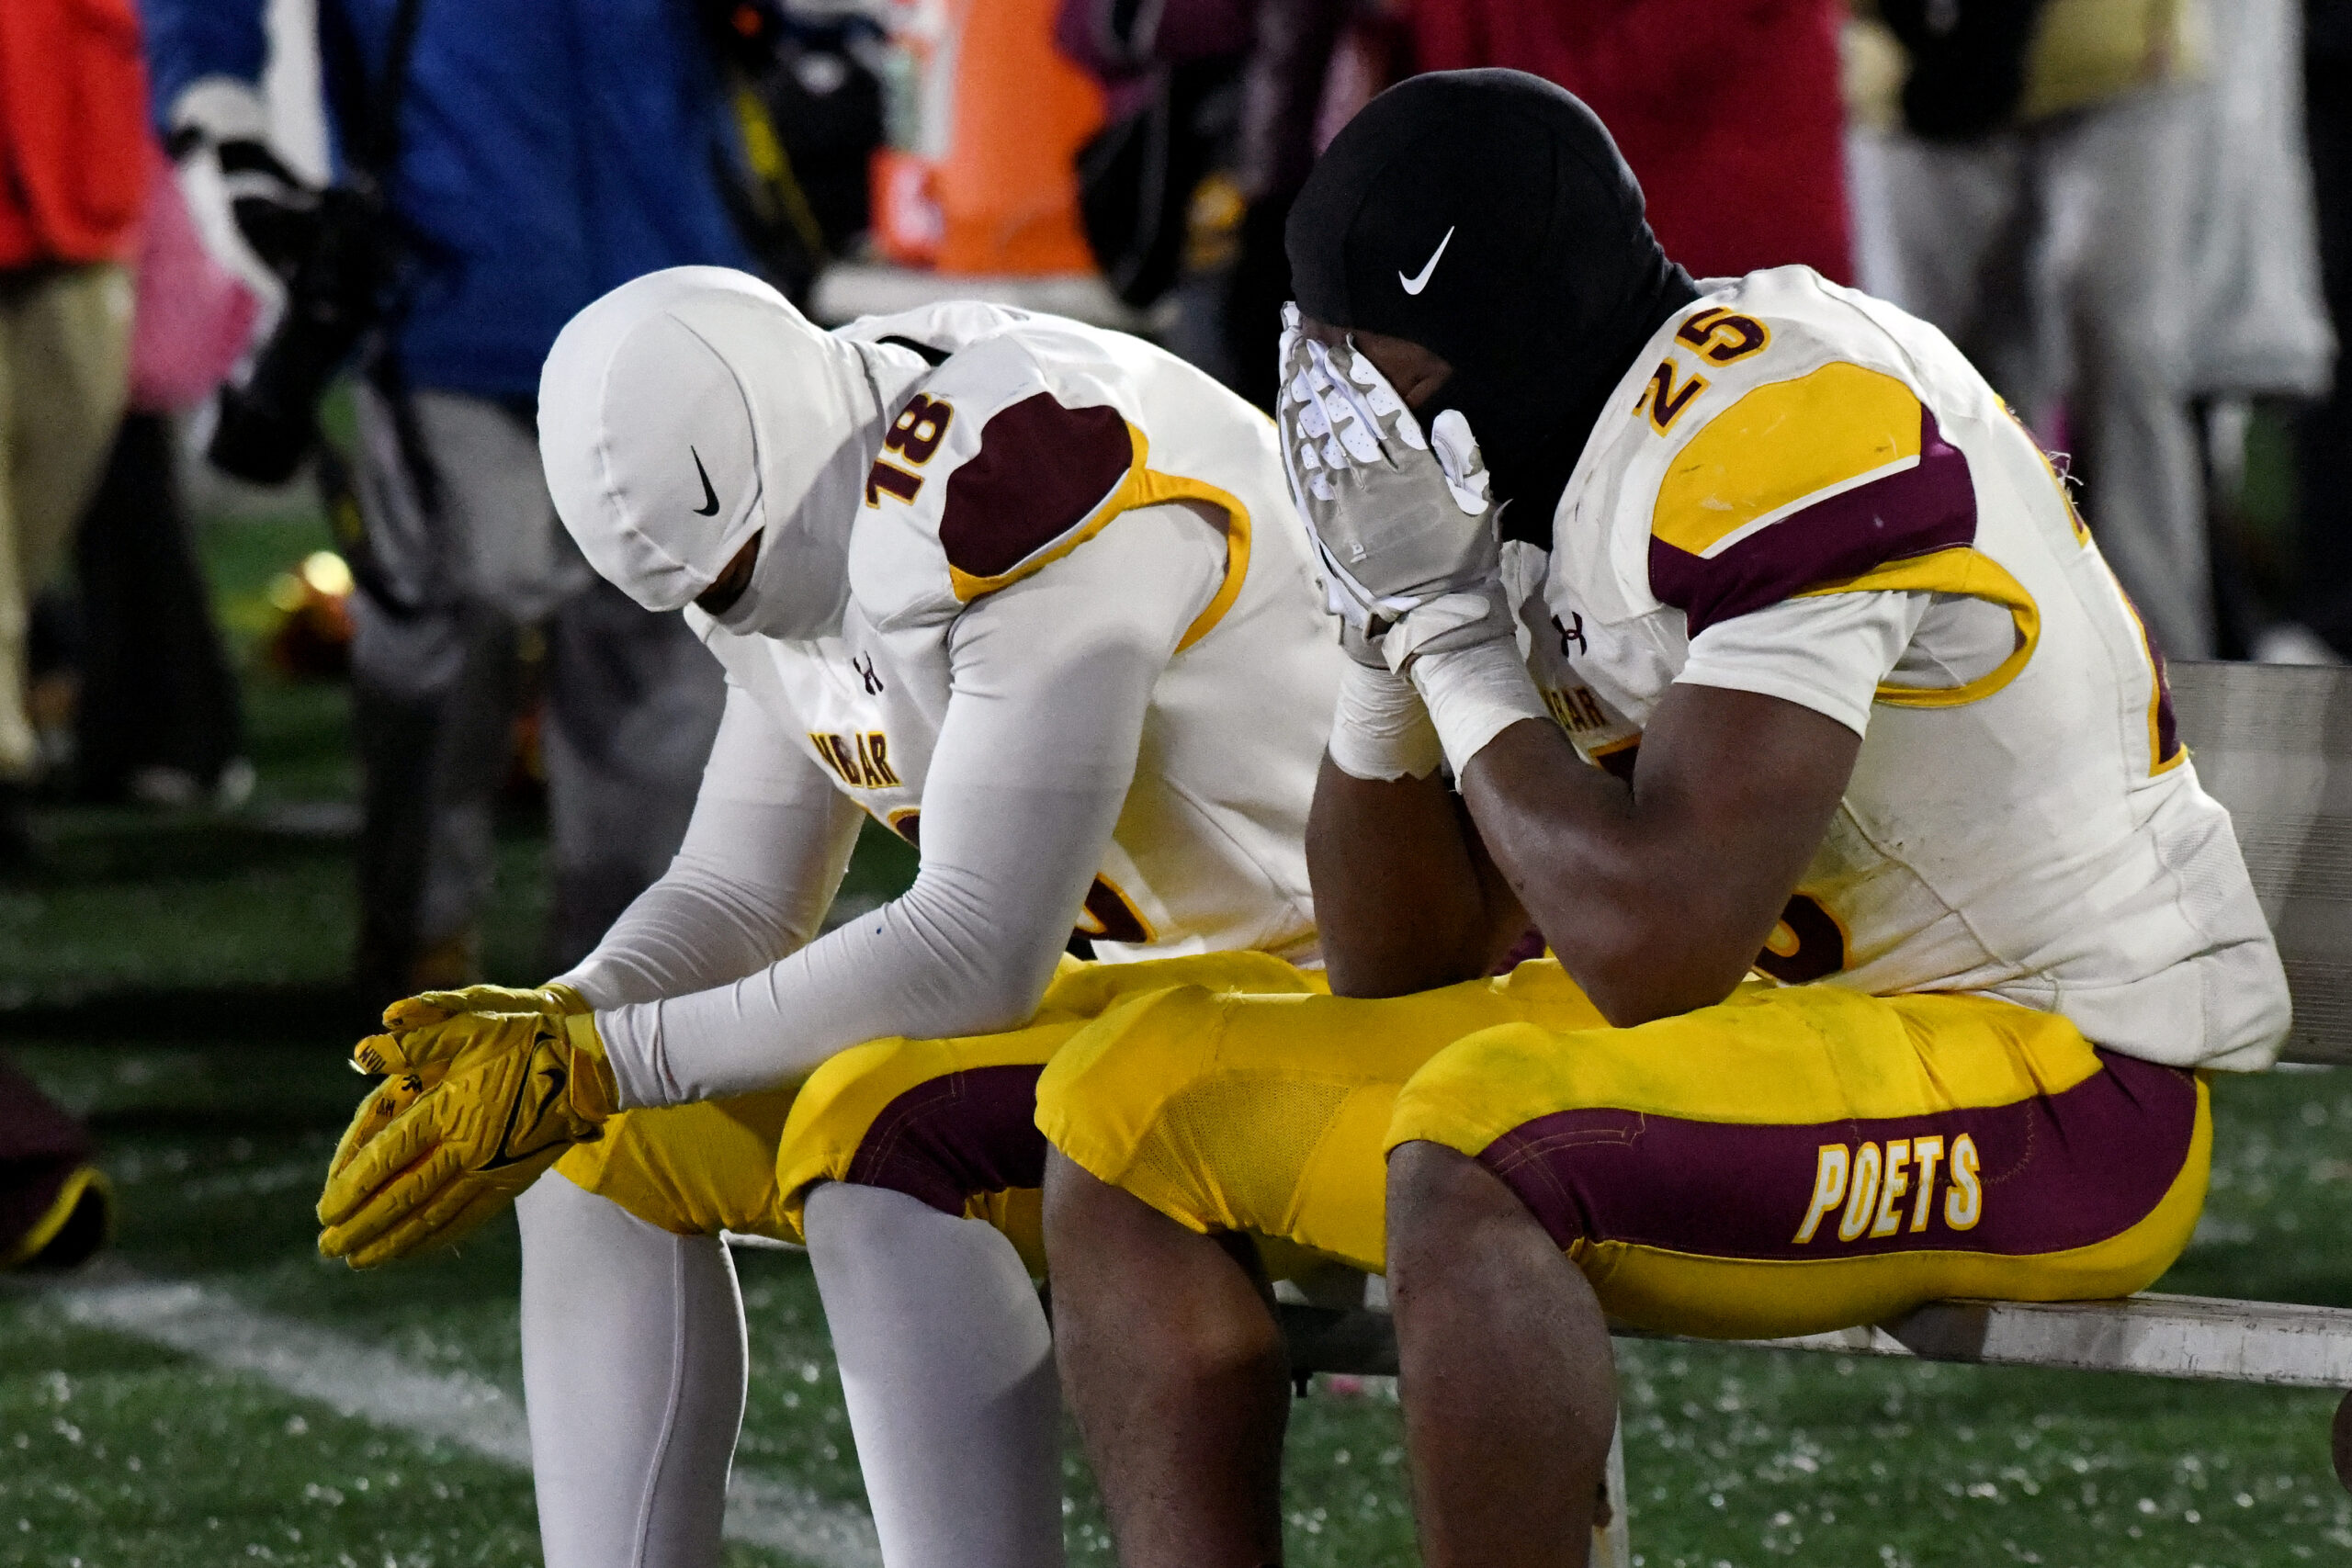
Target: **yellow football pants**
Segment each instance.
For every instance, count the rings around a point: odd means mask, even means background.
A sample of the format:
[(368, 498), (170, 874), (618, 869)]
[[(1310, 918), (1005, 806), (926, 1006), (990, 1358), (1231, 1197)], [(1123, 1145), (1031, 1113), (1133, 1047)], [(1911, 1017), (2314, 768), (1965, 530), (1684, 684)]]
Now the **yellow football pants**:
[(1323, 977), (1257, 953), (1227, 953), (1136, 964), (1084, 964), (1066, 959), (1029, 1026), (1010, 1032), (944, 1040), (883, 1039), (853, 1048), (827, 1061), (800, 1084), (752, 1095), (616, 1115), (607, 1121), (603, 1139), (571, 1149), (555, 1167), (564, 1177), (657, 1226), (679, 1234), (741, 1233), (798, 1242), (807, 1191), (821, 1181), (842, 1180), (904, 1190), (945, 1212), (988, 1220), (1010, 1235), (1034, 1271), (1044, 1271), (1037, 1203), (1046, 1145), (1034, 1118), (1038, 1072), (1062, 1044), (1124, 998), (1184, 985), (1204, 993), (1320, 991)]
[(1038, 1126), (1067, 1156), (1193, 1230), (1253, 1232), (1376, 1271), (1384, 1263), (1385, 1153), (1412, 1139), (1438, 1142), (1478, 1159), (1513, 1189), (1591, 1281), (1606, 1312), (1630, 1326), (1718, 1337), (1778, 1337), (1884, 1320), (1927, 1300), (1955, 1296), (2048, 1300), (2124, 1295), (2154, 1280), (2187, 1243), (2203, 1201), (2211, 1148), (2205, 1088), (2196, 1075), (2097, 1050), (2064, 1018), (1984, 998), (1930, 996), (1876, 998), (1827, 987), (1744, 986), (1723, 1004), (1633, 1029), (1611, 1029), (1554, 961), (1538, 959), (1499, 978), (1388, 1000), (1239, 996), (1188, 987), (1127, 997), (1057, 1054), (1037, 1084)]

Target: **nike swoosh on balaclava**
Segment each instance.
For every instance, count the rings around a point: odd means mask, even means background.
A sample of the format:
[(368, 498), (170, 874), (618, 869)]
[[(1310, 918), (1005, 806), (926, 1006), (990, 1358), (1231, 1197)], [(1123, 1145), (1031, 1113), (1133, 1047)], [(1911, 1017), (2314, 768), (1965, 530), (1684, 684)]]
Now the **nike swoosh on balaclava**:
[(1648, 227), (1639, 186), (1599, 118), (1563, 87), (1512, 70), (1473, 70), (1415, 76), (1376, 96), (1339, 132), (1314, 168), (1287, 219), (1286, 245), (1301, 312), (1329, 324), (1404, 338), (1442, 355), (1454, 372), (1419, 412), (1425, 422), (1448, 406), (1461, 411), (1477, 438), (1498, 494), (1509, 500), (1502, 531), (1550, 547), (1552, 513), (1610, 393), (1656, 328), (1698, 295), (1686, 273), (1666, 256)]
[(812, 325), (778, 291), (747, 274), (718, 267), (682, 267), (649, 274), (616, 288), (577, 314), (559, 336), (543, 367), (538, 401), (542, 466), (560, 519), (592, 565), (644, 608), (674, 611), (705, 591), (755, 533), (762, 540), (750, 586), (718, 623), (741, 634), (807, 639), (836, 630), (847, 597), (847, 546), (865, 474), (881, 443), (888, 385), (907, 373)]

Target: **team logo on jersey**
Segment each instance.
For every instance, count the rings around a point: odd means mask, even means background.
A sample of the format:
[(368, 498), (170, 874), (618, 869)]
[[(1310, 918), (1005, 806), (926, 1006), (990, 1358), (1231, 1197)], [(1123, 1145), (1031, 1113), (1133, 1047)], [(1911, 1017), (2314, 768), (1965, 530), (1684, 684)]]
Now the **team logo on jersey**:
[(852, 789), (873, 789), (902, 787), (901, 782), (889, 764), (885, 731), (871, 730), (847, 733), (807, 732), (819, 757)]
[(1608, 728), (1611, 721), (1589, 688), (1579, 686), (1563, 689), (1545, 686), (1538, 688), (1548, 710), (1562, 728), (1573, 735), (1595, 732)]
[(1455, 227), (1450, 227), (1439, 245), (1417, 275), (1409, 278), (1399, 269), (1397, 276), (1399, 283), (1408, 295), (1417, 297), (1423, 292), (1455, 231)]
[(1978, 1151), (1972, 1136), (1963, 1133), (1951, 1140), (1948, 1161), (1945, 1138), (1931, 1134), (1859, 1144), (1832, 1143), (1819, 1145), (1812, 1199), (1792, 1241), (1798, 1245), (1811, 1244), (1831, 1214), (1838, 1214), (1835, 1235), (1846, 1243), (1926, 1231), (1936, 1215), (1939, 1169), (1945, 1176), (1941, 1217), (1948, 1230), (1962, 1233), (1974, 1228), (1983, 1217), (1984, 1192)]

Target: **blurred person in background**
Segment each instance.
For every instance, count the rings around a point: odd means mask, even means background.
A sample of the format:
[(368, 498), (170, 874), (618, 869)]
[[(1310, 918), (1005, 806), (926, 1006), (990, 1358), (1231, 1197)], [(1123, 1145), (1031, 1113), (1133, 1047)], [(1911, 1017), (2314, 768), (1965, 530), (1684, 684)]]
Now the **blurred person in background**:
[(1272, 409), (1276, 369), (1269, 351), (1291, 283), (1282, 235), (1288, 209), (1328, 132), (1326, 98), (1346, 95), (1342, 116), (1386, 83), (1385, 74), (1360, 92), (1331, 84), (1336, 58), (1356, 31), (1377, 37), (1381, 7), (1353, 0), (1172, 0), (1154, 7), (1114, 0), (1062, 0), (1056, 39), (1063, 53), (1092, 73), (1105, 87), (1105, 126), (1079, 156), (1082, 209), (1089, 239), (1110, 283), (1130, 306), (1146, 309), (1173, 288), (1178, 305), (1168, 344), (1262, 409)]
[[(2352, 392), (2339, 379), (2333, 394), (2306, 412), (2296, 431), (2298, 491), (2297, 600), (2290, 607), (2294, 621), (2271, 631), (2260, 653), (2301, 661), (2352, 658), (2352, 501), (2340, 479), (2345, 452), (2352, 449)], [(2352, 0), (2308, 0), (2302, 42), (2307, 130), (2325, 307), (2339, 334), (2352, 319)]]
[[(2211, 76), (2199, 94), (2205, 127), (2197, 139), (2202, 159), (2183, 175), (2195, 183), (2188, 262), (2192, 290), (2188, 381), (2193, 417), (2204, 439), (2217, 656), (2282, 662), (2333, 662), (2338, 656), (2296, 615), (2329, 616), (2323, 555), (2291, 537), (2263, 538), (2249, 513), (2249, 439), (2257, 405), (2270, 404), (2289, 430), (2307, 423), (2308, 406), (2327, 398), (2337, 343), (2323, 288), (2312, 162), (2305, 130), (2303, 18), (2301, 0), (2240, 0), (2212, 31)], [(2327, 514), (2335, 491), (2331, 470), (2312, 498)], [(2351, 586), (2339, 562), (2332, 579), (2339, 592)]]
[(1374, 94), (1411, 73), (1503, 65), (1549, 78), (1582, 96), (1616, 129), (1622, 152), (1645, 185), (1654, 231), (1702, 277), (1800, 262), (1839, 282), (1852, 278), (1843, 162), (1838, 43), (1841, 0), (1171, 0), (1159, 7), (1103, 0), (1063, 0), (1057, 36), (1064, 51), (1099, 75), (1108, 92), (1108, 126), (1080, 159), (1091, 243), (1128, 304), (1148, 307), (1176, 280), (1180, 310), (1169, 344), (1266, 409), (1276, 389), (1270, 344), (1291, 285), (1282, 226), (1318, 151)]
[(2209, 19), (2198, 0), (1859, 0), (1851, 151), (1862, 287), (1942, 328), (2016, 406), (2043, 424), (2063, 398), (2065, 440), (2094, 480), (2085, 502), (2089, 524), (2157, 643), (2174, 657), (2211, 658), (2216, 637), (2199, 434), (2190, 411), (2200, 302), (2193, 257), (2211, 125)]
[(164, 152), (150, 140), (147, 209), (139, 243), (127, 411), (96, 494), (84, 514), (75, 540), (79, 684), (74, 720), (74, 794), (85, 801), (234, 807), (251, 793), (254, 771), (243, 755), (243, 722), (239, 688), (221, 643), (178, 482), (176, 416), (200, 404), (230, 372), (251, 334), (258, 302), (253, 289), (216, 263), (201, 243)]
[(40, 750), (27, 705), (26, 639), (30, 599), (60, 565), (74, 525), (98, 476), (123, 406), (132, 295), (124, 262), (133, 245), (146, 188), (145, 88), (137, 17), (130, 0), (11, 0), (0, 8), (0, 870), (22, 870), (33, 856), (25, 807)]
[(322, 0), (315, 26), (346, 197), (306, 189), (270, 148), (256, 84), (269, 58), (262, 0), (148, 0), (155, 99), (189, 186), (235, 214), (209, 226), (293, 276), (335, 237), (319, 218), (370, 202), (384, 243), (345, 242), (377, 257), (378, 286), (360, 303), (379, 311), (356, 378), (356, 493), (367, 524), (352, 655), (355, 721), (364, 773), (357, 986), (370, 1001), (477, 977), (478, 922), (493, 878), (492, 819), (527, 654), (543, 653), (551, 897), (547, 963), (572, 963), (663, 866), (680, 841), (722, 701), (719, 672), (676, 616), (644, 612), (592, 572), (560, 527), (539, 468), (535, 435), (537, 370), (562, 323), (598, 295), (639, 274), (680, 264), (752, 265), (726, 182), (741, 159), (727, 72), (712, 52), (709, 8), (678, 0), (571, 0), (554, 6), (514, 0)]
[(1497, 65), (1544, 76), (1579, 96), (1608, 125), (1645, 193), (1648, 220), (1660, 243), (1697, 277), (1735, 276), (1764, 267), (1804, 263), (1837, 283), (1852, 281), (1839, 87), (1838, 0), (1409, 0), (1408, 12), (1414, 62), (1425, 73)]
[[(26, 704), (25, 645), (29, 598), (57, 567), (71, 529), (105, 458), (123, 402), (132, 292), (122, 263), (133, 242), (147, 179), (144, 141), (145, 94), (137, 17), (128, 0), (9, 0), (0, 7), (0, 872), (22, 872), (33, 858), (24, 806), (38, 751)], [(98, 1248), (107, 1230), (108, 1199), (85, 1131), (20, 1074), (0, 1062), (0, 1269), (78, 1263)]]

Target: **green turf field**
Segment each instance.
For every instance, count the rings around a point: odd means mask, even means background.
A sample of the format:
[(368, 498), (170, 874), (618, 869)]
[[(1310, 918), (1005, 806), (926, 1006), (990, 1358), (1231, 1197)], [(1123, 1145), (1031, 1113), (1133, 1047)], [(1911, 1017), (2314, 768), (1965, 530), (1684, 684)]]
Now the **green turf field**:
[[(335, 804), (350, 799), (339, 689), (250, 682), (260, 795), (236, 821), (80, 810), (44, 818), (52, 870), (32, 884), (0, 887), (0, 1045), (97, 1126), (124, 1205), (124, 1229), (103, 1282), (195, 1283), (187, 1321), (259, 1324), (296, 1359), (311, 1346), (319, 1377), (370, 1377), (381, 1359), (467, 1387), (516, 1388), (514, 1232), (503, 1223), (458, 1256), (362, 1277), (315, 1258), (309, 1211), (329, 1148), (361, 1085), (340, 1063), (354, 1021), (334, 988), (354, 929)], [(1701, 1568), (1792, 1560), (1833, 1563), (2287, 1564), (2352, 1558), (2352, 1507), (2326, 1465), (2331, 1396), (2115, 1378), (1911, 1365), (1657, 1344), (1621, 1347), (1636, 1561)], [(94, 1321), (69, 1292), (0, 1286), (0, 1562), (114, 1568), (238, 1562), (433, 1568), (537, 1561), (527, 1478), (449, 1439), (347, 1417), (266, 1377)], [(2352, 1305), (2352, 1084), (2278, 1076), (2219, 1087), (2216, 1190), (2197, 1243), (2163, 1289)], [(739, 1253), (755, 1357), (741, 1466), (827, 1517), (858, 1503), (857, 1472), (811, 1280), (797, 1255)], [(1294, 1564), (1361, 1568), (1413, 1561), (1394, 1392), (1322, 1384), (1294, 1408), (1288, 1515)], [(316, 542), (299, 524), (216, 528), (209, 550), (233, 627), (247, 645), (265, 626), (261, 584)], [(534, 981), (538, 845), (526, 821), (506, 837), (488, 952), (498, 979)], [(1112, 1561), (1091, 1485), (1073, 1456), (1068, 1515), (1074, 1562)], [(865, 891), (885, 893), (909, 868), (887, 840), (854, 873)], [(784, 1562), (787, 1555), (739, 1543), (732, 1562)]]

